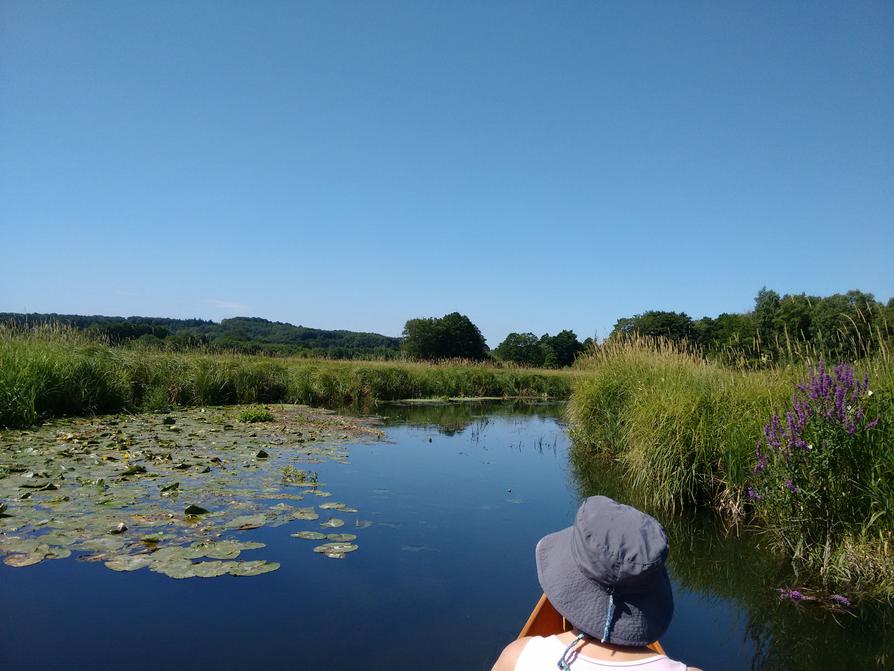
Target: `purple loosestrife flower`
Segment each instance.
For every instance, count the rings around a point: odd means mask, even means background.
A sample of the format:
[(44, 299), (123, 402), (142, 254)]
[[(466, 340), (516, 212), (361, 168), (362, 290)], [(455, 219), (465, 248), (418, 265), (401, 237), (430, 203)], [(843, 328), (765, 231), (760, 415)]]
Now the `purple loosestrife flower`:
[(852, 605), (850, 600), (845, 596), (836, 594), (830, 595), (830, 600), (840, 605), (845, 607), (849, 607)]
[(817, 598), (806, 595), (798, 590), (786, 588), (779, 588), (778, 591), (780, 600), (789, 600), (794, 602), (809, 601), (815, 601)]
[(793, 493), (797, 493), (799, 490), (797, 486), (795, 485), (791, 479), (786, 479), (784, 485), (785, 483), (785, 486), (789, 491)]
[(760, 501), (764, 499), (764, 497), (758, 493), (751, 485), (747, 489), (747, 494), (749, 498), (753, 500)]

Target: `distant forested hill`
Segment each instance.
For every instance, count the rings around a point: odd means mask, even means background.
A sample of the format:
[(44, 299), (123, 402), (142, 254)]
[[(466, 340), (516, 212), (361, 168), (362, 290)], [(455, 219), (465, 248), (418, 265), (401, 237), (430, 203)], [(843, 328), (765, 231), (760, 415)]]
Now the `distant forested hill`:
[(0, 323), (14, 323), (20, 327), (44, 324), (63, 324), (103, 336), (114, 344), (136, 341), (179, 349), (193, 347), (208, 347), (249, 353), (296, 354), (334, 358), (393, 358), (399, 354), (400, 338), (371, 333), (316, 329), (258, 318), (238, 317), (223, 320), (219, 323), (200, 319), (181, 319), (146, 317), (120, 317), (55, 314), (0, 313)]

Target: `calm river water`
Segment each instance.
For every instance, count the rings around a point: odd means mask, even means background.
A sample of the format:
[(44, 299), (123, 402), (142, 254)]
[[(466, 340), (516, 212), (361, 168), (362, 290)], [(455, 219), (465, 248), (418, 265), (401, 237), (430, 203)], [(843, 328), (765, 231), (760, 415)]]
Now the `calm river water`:
[[(267, 543), (266, 558), (282, 563), (279, 571), (255, 577), (175, 580), (144, 570), (124, 574), (71, 558), (20, 569), (0, 565), (0, 669), (274, 669), (489, 669), (502, 647), (514, 638), (539, 596), (532, 548), (541, 536), (570, 524), (581, 497), (600, 492), (623, 498), (600, 472), (578, 473), (569, 465), (567, 436), (556, 405), (499, 404), (385, 408), (387, 440), (351, 446), (349, 463), (327, 462), (315, 468), (335, 499), (360, 509), (356, 516), (371, 523), (347, 529), (358, 536), (359, 550), (338, 561), (308, 551), (307, 541), (289, 537), (301, 524), (243, 532), (240, 538)], [(882, 668), (891, 663), (890, 610), (832, 615), (807, 606), (779, 602), (775, 589), (792, 583), (785, 568), (760, 551), (753, 537), (728, 535), (708, 518), (662, 519), (669, 532), (677, 615), (663, 642), (670, 655), (709, 670)]]

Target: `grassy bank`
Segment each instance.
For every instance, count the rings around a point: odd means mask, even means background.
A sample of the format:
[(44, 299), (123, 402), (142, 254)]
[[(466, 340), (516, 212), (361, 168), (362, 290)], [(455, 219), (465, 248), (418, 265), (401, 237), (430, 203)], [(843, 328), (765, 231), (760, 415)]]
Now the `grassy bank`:
[[(755, 480), (756, 446), (774, 412), (782, 417), (799, 385), (808, 377), (809, 363), (747, 371), (728, 368), (670, 343), (651, 340), (632, 340), (606, 344), (579, 361), (581, 373), (575, 382), (568, 411), (574, 441), (574, 459), (595, 462), (610, 460), (621, 468), (633, 496), (649, 507), (672, 510), (698, 506), (710, 507), (736, 519), (749, 519), (770, 529), (776, 525), (746, 493)], [(819, 568), (823, 579), (880, 584), (882, 591), (894, 596), (894, 549), (890, 548), (894, 523), (894, 366), (889, 356), (879, 356), (859, 363), (858, 374), (868, 373), (872, 394), (866, 400), (866, 417), (878, 418), (860, 481), (843, 483), (867, 499), (863, 520), (849, 520), (846, 530), (836, 523), (836, 541), (823, 547), (808, 547), (791, 530), (775, 535), (776, 545), (811, 568)], [(809, 492), (805, 486), (783, 514), (805, 516), (823, 488), (823, 482), (814, 482)], [(840, 473), (829, 467), (825, 482), (839, 485)]]
[(572, 376), (568, 372), (445, 363), (363, 362), (259, 357), (242, 355), (160, 352), (149, 349), (112, 347), (70, 330), (47, 328), (28, 332), (10, 330), (0, 331), (0, 427), (25, 427), (47, 416), (80, 415), (127, 410), (154, 410), (177, 406), (266, 402), (288, 402), (327, 406), (409, 398), (444, 397), (535, 397), (568, 398)]

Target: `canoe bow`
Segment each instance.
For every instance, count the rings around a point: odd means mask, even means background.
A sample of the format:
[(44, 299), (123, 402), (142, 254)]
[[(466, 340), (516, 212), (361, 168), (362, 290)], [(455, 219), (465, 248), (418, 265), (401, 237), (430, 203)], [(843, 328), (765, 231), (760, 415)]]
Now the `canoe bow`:
[[(519, 634), (519, 638), (527, 636), (547, 636), (572, 630), (572, 626), (554, 607), (549, 601), (544, 593), (543, 594)], [(646, 647), (659, 654), (666, 654), (663, 648), (657, 640)]]

